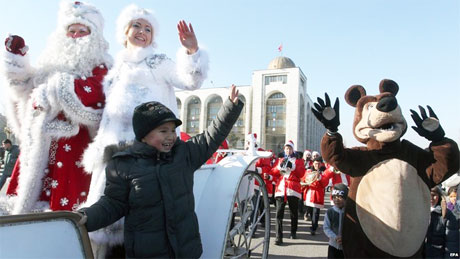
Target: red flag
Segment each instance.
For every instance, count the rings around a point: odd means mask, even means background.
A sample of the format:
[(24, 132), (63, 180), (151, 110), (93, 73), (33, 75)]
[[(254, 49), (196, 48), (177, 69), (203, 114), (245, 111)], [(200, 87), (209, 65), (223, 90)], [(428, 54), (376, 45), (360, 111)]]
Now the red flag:
[(278, 46), (278, 51), (281, 52), (283, 47), (283, 45), (281, 43), (279, 47)]

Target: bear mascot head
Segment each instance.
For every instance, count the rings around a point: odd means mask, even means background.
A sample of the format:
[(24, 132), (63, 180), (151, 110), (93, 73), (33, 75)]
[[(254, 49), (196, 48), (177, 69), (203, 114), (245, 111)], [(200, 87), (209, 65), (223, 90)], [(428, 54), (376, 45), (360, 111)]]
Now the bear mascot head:
[(379, 95), (367, 95), (363, 86), (353, 85), (346, 91), (345, 100), (356, 109), (353, 124), (353, 133), (356, 139), (367, 146), (351, 148), (344, 148), (342, 137), (338, 132), (339, 121), (339, 101), (337, 97), (333, 107), (326, 92), (325, 99), (318, 98), (312, 111), (327, 129), (321, 143), (321, 152), (325, 161), (351, 177), (349, 193), (346, 206), (342, 234), (343, 246), (345, 257), (363, 258), (378, 257), (421, 257), (423, 244), (430, 219), (430, 189), (459, 170), (459, 152), (457, 144), (444, 136), (445, 134), (434, 111), (428, 106), (428, 112), (420, 106), (420, 113), (410, 110), (415, 124), (412, 128), (421, 136), (432, 142), (427, 149), (423, 149), (402, 138), (407, 129), (407, 124), (396, 97), (400, 86), (392, 80), (385, 79), (380, 82)]

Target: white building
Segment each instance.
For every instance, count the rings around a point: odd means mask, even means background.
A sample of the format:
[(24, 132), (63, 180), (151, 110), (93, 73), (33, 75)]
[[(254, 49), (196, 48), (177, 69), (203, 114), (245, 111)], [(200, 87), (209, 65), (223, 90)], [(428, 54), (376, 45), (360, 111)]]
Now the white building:
[[(276, 153), (281, 151), (286, 141), (290, 140), (294, 142), (296, 150), (302, 151), (307, 149), (320, 151), (320, 142), (325, 130), (322, 124), (316, 119), (311, 111), (313, 103), (307, 93), (307, 79), (300, 68), (295, 66), (294, 62), (289, 58), (280, 56), (271, 61), (266, 70), (253, 70), (252, 85), (244, 86), (238, 86), (241, 100), (246, 104), (238, 122), (234, 126), (228, 140), (232, 148), (243, 148), (245, 137), (248, 133), (256, 133), (259, 145), (265, 149), (271, 149)], [(203, 131), (216, 115), (223, 102), (228, 95), (228, 87), (219, 88), (204, 88), (193, 91), (176, 91), (177, 101), (181, 119), (183, 123), (181, 130), (192, 136)]]

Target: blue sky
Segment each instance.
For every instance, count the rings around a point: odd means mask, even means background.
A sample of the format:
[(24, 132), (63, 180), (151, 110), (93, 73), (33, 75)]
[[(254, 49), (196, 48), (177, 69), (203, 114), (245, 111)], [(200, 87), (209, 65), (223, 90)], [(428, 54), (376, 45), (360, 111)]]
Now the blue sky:
[[(198, 1), (110, 1), (94, 0), (89, 2), (100, 8), (106, 22), (104, 35), (110, 43), (110, 52), (113, 56), (122, 47), (115, 41), (115, 21), (121, 10), (131, 2), (154, 10), (160, 25), (157, 41), (160, 51), (173, 58), (179, 45), (175, 23), (181, 19), (192, 22), (201, 46), (207, 49), (211, 59), (209, 78), (204, 83), (204, 87), (238, 85), (251, 85), (252, 70), (265, 69), (270, 61), (280, 54), (276, 48), (283, 43), (283, 55), (291, 58), (307, 77), (307, 91), (313, 100), (327, 92), (334, 98), (338, 96), (341, 102), (341, 125), (339, 129), (349, 146), (358, 145), (351, 132), (354, 109), (345, 103), (343, 96), (348, 87), (354, 84), (362, 84), (369, 94), (378, 94), (378, 82), (385, 77), (395, 80), (401, 86), (397, 96), (409, 126), (414, 125), (408, 109), (416, 109), (418, 105), (431, 105), (438, 116), (448, 136), (460, 142), (460, 30), (460, 0), (366, 0), (270, 1), (217, 0)], [(5, 38), (8, 32), (23, 36), (30, 48), (32, 64), (45, 45), (49, 35), (55, 28), (59, 1), (35, 1), (15, 0), (3, 5), (0, 14), (0, 36)], [(404, 138), (424, 147), (429, 143), (409, 128)]]

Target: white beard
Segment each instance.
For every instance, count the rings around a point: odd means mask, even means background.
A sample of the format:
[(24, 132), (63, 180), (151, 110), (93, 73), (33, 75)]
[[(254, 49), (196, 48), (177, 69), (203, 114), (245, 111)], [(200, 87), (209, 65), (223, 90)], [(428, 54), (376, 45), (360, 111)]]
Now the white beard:
[(109, 44), (103, 37), (101, 37), (95, 33), (92, 33), (86, 36), (74, 39), (66, 36), (62, 31), (52, 33), (45, 49), (42, 53), (38, 61), (38, 69), (43, 79), (54, 72), (65, 72), (88, 77), (92, 75), (92, 70), (99, 65), (104, 64), (110, 67), (112, 62), (111, 58), (107, 52)]

